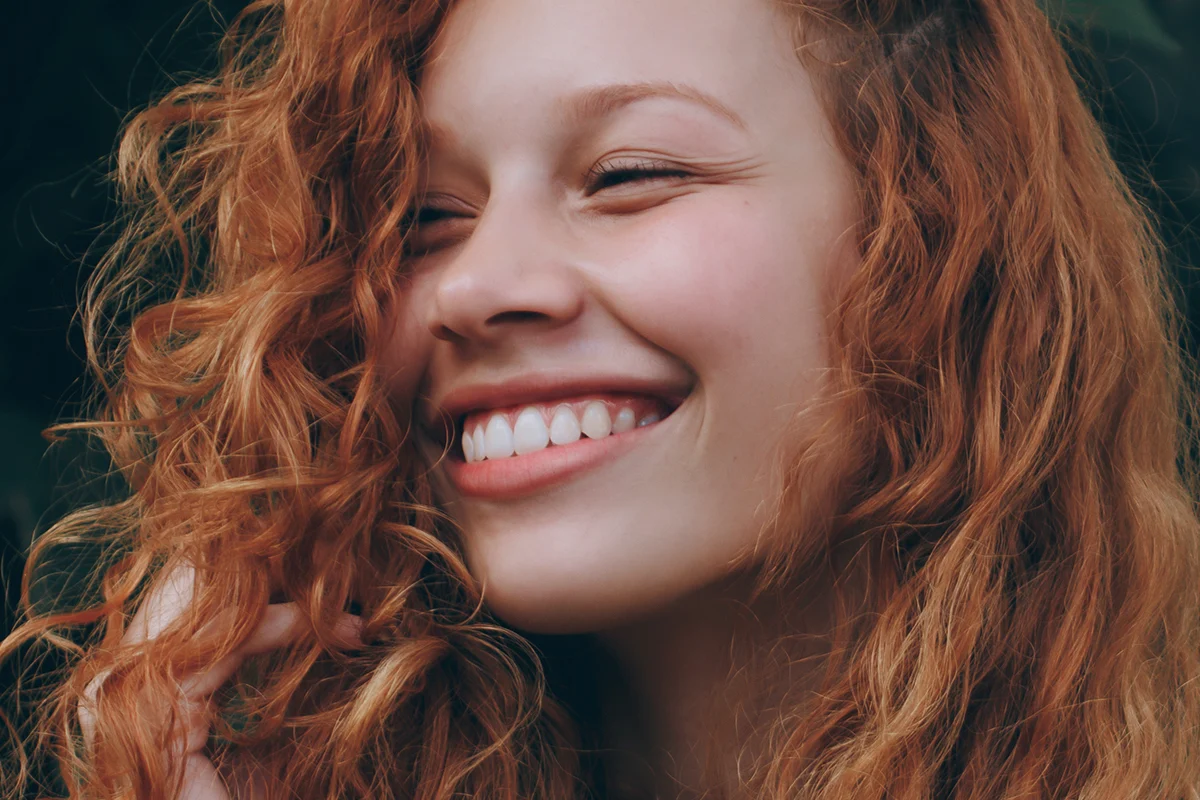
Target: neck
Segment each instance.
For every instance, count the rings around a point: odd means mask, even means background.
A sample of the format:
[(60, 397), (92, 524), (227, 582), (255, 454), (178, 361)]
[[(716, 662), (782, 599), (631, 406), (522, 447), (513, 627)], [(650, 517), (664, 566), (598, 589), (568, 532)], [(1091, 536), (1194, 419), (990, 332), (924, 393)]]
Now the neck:
[[(653, 788), (651, 796), (669, 800), (704, 796), (730, 798), (738, 797), (738, 762), (760, 757), (763, 730), (790, 689), (810, 685), (824, 639), (819, 628), (827, 609), (802, 609), (779, 594), (751, 599), (753, 575), (739, 574), (697, 592), (637, 621), (595, 634), (596, 641), (618, 665), (619, 678), (609, 687), (601, 687), (604, 729), (617, 756), (614, 762), (629, 779)], [(782, 664), (791, 666), (767, 679), (761, 670)], [(764, 660), (768, 647), (781, 642), (785, 644)], [(828, 596), (807, 586), (806, 597)]]

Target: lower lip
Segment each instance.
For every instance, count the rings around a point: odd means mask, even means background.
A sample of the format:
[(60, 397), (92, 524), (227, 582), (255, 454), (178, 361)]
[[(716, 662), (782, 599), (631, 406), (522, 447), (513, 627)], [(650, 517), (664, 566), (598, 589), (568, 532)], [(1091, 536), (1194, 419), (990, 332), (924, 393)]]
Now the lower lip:
[(595, 440), (583, 438), (569, 445), (548, 447), (536, 452), (499, 459), (468, 463), (458, 457), (444, 459), (443, 463), (447, 476), (463, 496), (496, 500), (517, 498), (561, 484), (584, 472), (620, 455), (635, 446), (670, 417), (664, 420), (622, 433)]

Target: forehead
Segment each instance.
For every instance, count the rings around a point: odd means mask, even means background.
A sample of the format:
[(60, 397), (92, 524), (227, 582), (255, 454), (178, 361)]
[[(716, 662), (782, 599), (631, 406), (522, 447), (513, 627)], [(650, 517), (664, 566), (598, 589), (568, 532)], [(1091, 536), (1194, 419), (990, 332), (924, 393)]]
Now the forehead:
[(454, 6), (435, 42), (421, 77), (422, 104), (428, 116), (439, 123), (479, 112), (500, 123), (518, 113), (526, 117), (539, 108), (564, 111), (562, 100), (590, 88), (608, 85), (674, 86), (685, 91), (698, 90), (739, 118), (753, 113), (755, 105), (768, 106), (772, 92), (783, 81), (794, 81), (797, 66), (787, 22), (771, 0), (463, 0)]

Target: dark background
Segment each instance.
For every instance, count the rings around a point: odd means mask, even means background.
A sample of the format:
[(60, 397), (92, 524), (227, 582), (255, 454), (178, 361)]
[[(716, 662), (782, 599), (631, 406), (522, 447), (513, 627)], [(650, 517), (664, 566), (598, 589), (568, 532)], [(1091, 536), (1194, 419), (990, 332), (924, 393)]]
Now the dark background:
[[(104, 458), (71, 441), (50, 450), (39, 432), (56, 420), (79, 417), (89, 385), (84, 376), (82, 340), (74, 318), (79, 290), (103, 240), (96, 237), (114, 212), (111, 189), (105, 180), (121, 123), (134, 110), (188, 76), (213, 67), (222, 17), (231, 17), (242, 3), (226, 0), (195, 4), (166, 0), (65, 0), (55, 3), (5, 0), (0, 46), (0, 376), (0, 577), (9, 603), (0, 616), (0, 637), (9, 628), (24, 552), (33, 536), (69, 508), (103, 491), (102, 482), (84, 480), (103, 471)], [(1171, 248), (1183, 305), (1193, 320), (1200, 320), (1200, 284), (1187, 267), (1200, 262), (1200, 0), (1046, 0), (1078, 44), (1074, 54), (1123, 169), (1161, 220), (1163, 234)]]

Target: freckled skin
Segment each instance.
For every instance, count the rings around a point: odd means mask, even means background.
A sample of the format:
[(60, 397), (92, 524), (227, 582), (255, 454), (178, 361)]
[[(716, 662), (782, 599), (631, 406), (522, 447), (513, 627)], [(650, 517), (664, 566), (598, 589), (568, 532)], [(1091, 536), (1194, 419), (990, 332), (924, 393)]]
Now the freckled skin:
[[(542, 633), (591, 632), (637, 618), (719, 580), (754, 542), (773, 496), (767, 474), (782, 425), (813, 394), (823, 358), (824, 297), (833, 274), (854, 268), (849, 233), (856, 219), (853, 183), (805, 72), (793, 54), (787, 24), (765, 0), (465, 0), (452, 11), (421, 81), (424, 116), (443, 133), (423, 177), (433, 214), (419, 236), (431, 249), (414, 257), (388, 352), (394, 401), (401, 409), (457, 386), (541, 372), (588, 369), (689, 383), (694, 389), (683, 405), (637, 448), (547, 491), (502, 502), (457, 497), (448, 481), (437, 481), (444, 505), (463, 527), (469, 567), (486, 582), (490, 609), (515, 628)], [(644, 98), (595, 118), (570, 119), (558, 105), (586, 89), (609, 84), (664, 81), (687, 84), (715, 97), (744, 120), (744, 129), (697, 102), (671, 97)], [(608, 175), (605, 187), (592, 192), (587, 173), (601, 163), (665, 166), (688, 174), (666, 176)]]

